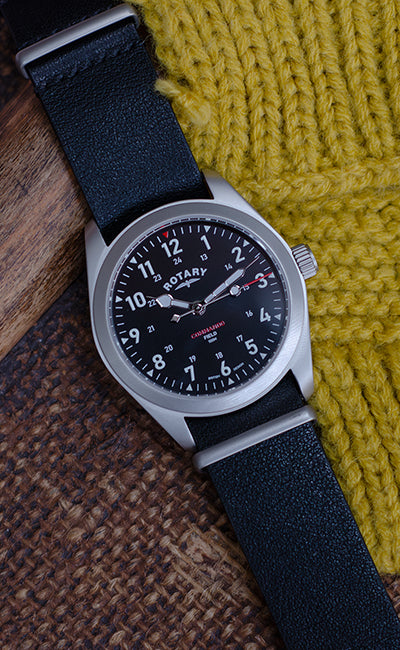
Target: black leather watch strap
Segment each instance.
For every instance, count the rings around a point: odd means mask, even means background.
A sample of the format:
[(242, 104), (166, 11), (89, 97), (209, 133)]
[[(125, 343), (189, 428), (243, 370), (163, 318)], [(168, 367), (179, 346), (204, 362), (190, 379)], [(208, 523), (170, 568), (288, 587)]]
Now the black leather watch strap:
[[(314, 423), (310, 422), (210, 465), (208, 470), (241, 545), (289, 650), (398, 650), (400, 646), (400, 623), (321, 446)], [(271, 393), (251, 406), (231, 414), (210, 418), (190, 418), (188, 423), (198, 449), (204, 449), (216, 442), (259, 425), (264, 412), (264, 420), (270, 420), (302, 406), (304, 402), (293, 376), (289, 373)]]
[[(135, 27), (133, 19), (127, 19), (83, 38), (29, 64), (27, 69), (72, 167), (106, 243), (110, 243), (119, 232), (135, 218), (161, 205), (175, 201), (188, 199), (209, 198), (208, 190), (168, 101), (153, 90), (157, 75)], [(19, 33), (21, 16), (14, 11), (10, 14), (11, 3), (7, 2), (3, 7), (14, 30)], [(47, 25), (47, 18), (41, 7), (38, 13)], [(79, 12), (75, 11), (77, 3), (72, 3), (74, 20)], [(20, 7), (30, 4), (19, 0)], [(40, 34), (49, 31), (42, 28)]]

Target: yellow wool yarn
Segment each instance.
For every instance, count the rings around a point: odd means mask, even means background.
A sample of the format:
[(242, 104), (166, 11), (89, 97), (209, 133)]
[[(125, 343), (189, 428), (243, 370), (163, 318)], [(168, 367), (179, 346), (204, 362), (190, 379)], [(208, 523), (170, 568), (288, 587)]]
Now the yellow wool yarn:
[(157, 56), (166, 70), (158, 89), (170, 98), (200, 168), (214, 168), (233, 184), (292, 245), (304, 241), (310, 245), (321, 267), (317, 276), (308, 282), (309, 301), (316, 390), (313, 400), (322, 428), (322, 441), (379, 571), (400, 572), (400, 236), (400, 7), (392, 0), (138, 0), (144, 20), (154, 36)]

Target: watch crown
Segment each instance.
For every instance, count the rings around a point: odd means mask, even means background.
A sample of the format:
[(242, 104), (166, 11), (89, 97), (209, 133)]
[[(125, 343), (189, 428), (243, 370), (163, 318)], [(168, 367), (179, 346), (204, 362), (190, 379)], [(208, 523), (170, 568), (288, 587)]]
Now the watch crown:
[(306, 244), (300, 244), (295, 246), (291, 249), (293, 256), (297, 264), (304, 279), (306, 280), (312, 277), (317, 273), (318, 269), (318, 265), (316, 260), (311, 250)]

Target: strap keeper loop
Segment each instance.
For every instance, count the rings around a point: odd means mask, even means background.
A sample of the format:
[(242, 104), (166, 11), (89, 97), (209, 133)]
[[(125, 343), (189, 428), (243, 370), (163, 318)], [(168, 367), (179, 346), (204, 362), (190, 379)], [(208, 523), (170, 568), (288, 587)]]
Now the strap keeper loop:
[(315, 411), (308, 405), (307, 405), (277, 418), (269, 421), (242, 433), (230, 439), (223, 441), (204, 450), (197, 452), (193, 457), (193, 463), (197, 470), (202, 470), (208, 466), (266, 440), (286, 432), (316, 419)]
[(137, 26), (139, 18), (133, 8), (123, 3), (82, 21), (22, 49), (16, 55), (16, 66), (19, 71), (25, 78), (29, 78), (26, 66), (37, 59), (93, 33), (128, 18), (134, 18)]

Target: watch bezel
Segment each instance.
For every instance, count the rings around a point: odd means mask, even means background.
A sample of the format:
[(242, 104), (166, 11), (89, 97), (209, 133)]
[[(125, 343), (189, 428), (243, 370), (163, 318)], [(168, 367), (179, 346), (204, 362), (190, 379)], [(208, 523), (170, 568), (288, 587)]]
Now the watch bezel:
[[(141, 217), (129, 225), (107, 248), (100, 263), (92, 296), (92, 324), (94, 337), (101, 356), (111, 373), (129, 393), (155, 405), (185, 415), (223, 414), (241, 405), (245, 406), (268, 392), (290, 368), (290, 363), (301, 337), (307, 314), (305, 285), (289, 247), (276, 231), (263, 219), (240, 209), (219, 203), (214, 200), (193, 200), (165, 205)], [(287, 292), (288, 308), (286, 329), (278, 351), (265, 368), (247, 382), (222, 393), (214, 395), (184, 395), (167, 390), (145, 378), (129, 361), (120, 347), (112, 328), (109, 309), (114, 279), (123, 260), (136, 241), (142, 239), (159, 227), (186, 219), (205, 219), (218, 219), (247, 233), (257, 241), (272, 258), (283, 278)]]

